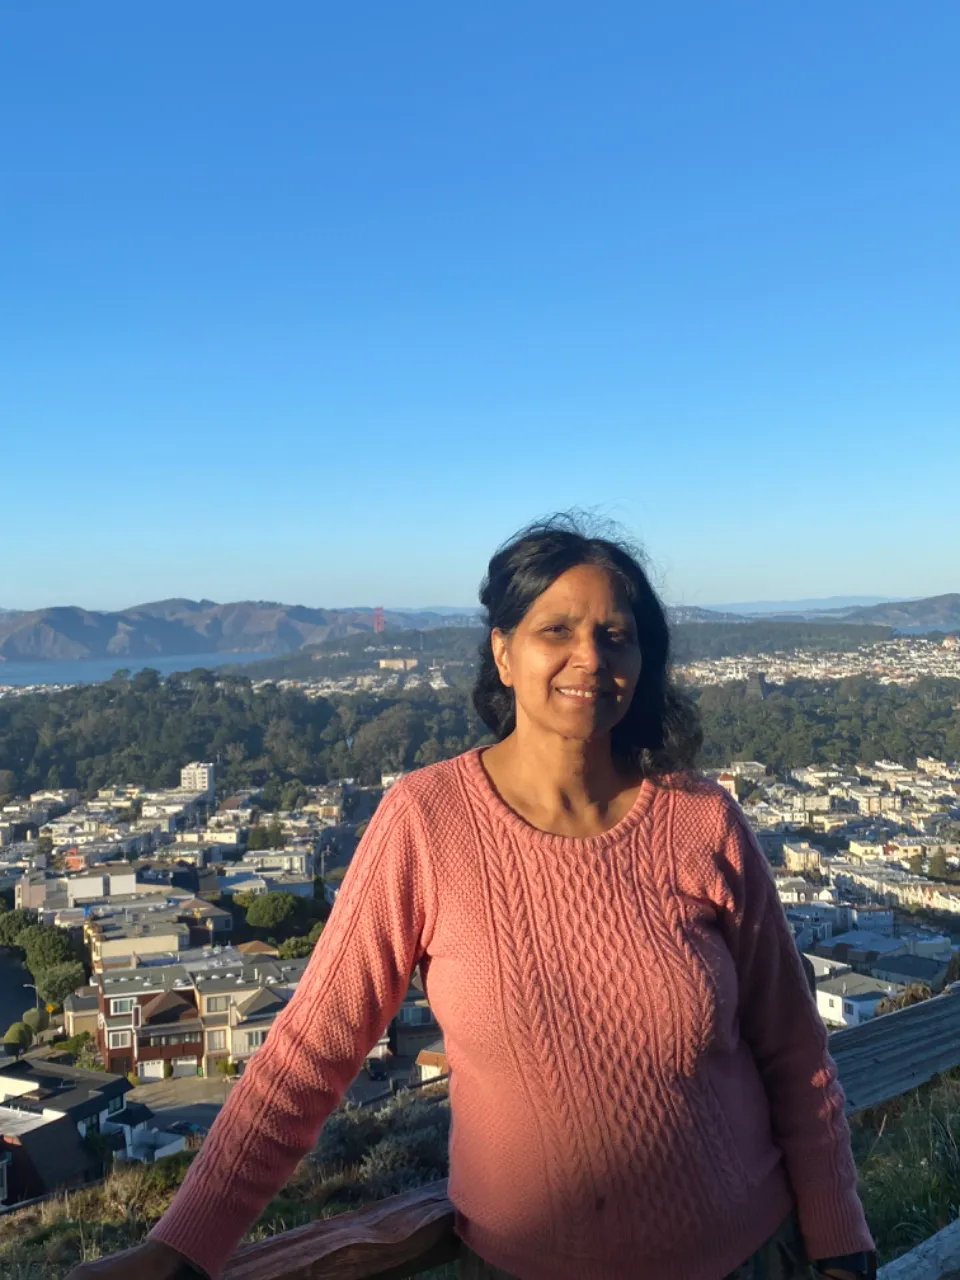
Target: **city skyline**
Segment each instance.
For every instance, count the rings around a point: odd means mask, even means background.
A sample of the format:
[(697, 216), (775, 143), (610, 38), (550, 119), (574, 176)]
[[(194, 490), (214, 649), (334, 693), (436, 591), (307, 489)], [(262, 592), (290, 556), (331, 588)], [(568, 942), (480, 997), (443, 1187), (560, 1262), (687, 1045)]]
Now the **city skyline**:
[(21, 610), (69, 603), (106, 611), (173, 596), (301, 602), (471, 602), (491, 552), (519, 526), (548, 512), (585, 507), (617, 521), (646, 550), (660, 594), (677, 605), (857, 594), (902, 599), (953, 592), (960, 527), (954, 480), (960, 460), (956, 139), (960, 117), (954, 70), (960, 11), (943, 6), (904, 19), (893, 0), (778, 10), (751, 0), (733, 15), (705, 2), (653, 12), (619, 1), (599, 14), (537, 0), (519, 10), (328, 12), (296, 0), (278, 17), (248, 2), (214, 1), (188, 16), (106, 2), (94, 16), (62, 3), (6, 13), (0, 52), (0, 105), (8, 121), (0, 234), (7, 249), (0, 317), (0, 450), (4, 487), (0, 605)]

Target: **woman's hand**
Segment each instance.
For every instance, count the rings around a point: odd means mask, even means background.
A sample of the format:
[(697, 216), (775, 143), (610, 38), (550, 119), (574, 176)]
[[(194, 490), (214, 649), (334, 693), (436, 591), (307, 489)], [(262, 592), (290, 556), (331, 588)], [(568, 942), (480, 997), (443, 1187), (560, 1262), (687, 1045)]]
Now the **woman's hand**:
[(141, 1245), (102, 1259), (81, 1264), (69, 1273), (65, 1280), (190, 1280), (203, 1274), (194, 1267), (179, 1253), (161, 1241), (147, 1240)]

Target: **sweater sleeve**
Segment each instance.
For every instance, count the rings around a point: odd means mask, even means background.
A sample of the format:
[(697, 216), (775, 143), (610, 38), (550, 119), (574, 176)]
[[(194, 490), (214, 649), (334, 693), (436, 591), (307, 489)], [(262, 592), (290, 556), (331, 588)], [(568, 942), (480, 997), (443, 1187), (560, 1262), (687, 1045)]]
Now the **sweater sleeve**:
[(729, 892), (724, 931), (738, 971), (740, 1032), (756, 1059), (769, 1101), (774, 1137), (785, 1156), (788, 1174), (794, 1191), (801, 1230), (811, 1260), (833, 1257), (874, 1248), (857, 1190), (857, 1177), (845, 1114), (845, 1100), (828, 1047), (826, 1031), (808, 986), (799, 954), (782, 909), (767, 860), (738, 809), (725, 804), (721, 854)]
[(170, 1245), (216, 1280), (226, 1260), (303, 1157), (314, 1147), (322, 1126), (358, 1072), (365, 1057), (403, 1001), (414, 966), (427, 947), (436, 901), (420, 819), (400, 782), (382, 800), (352, 859), (329, 919), (291, 1001), (276, 1020), (263, 1047), (255, 1054), (211, 1129), (171, 1205), (149, 1235)]

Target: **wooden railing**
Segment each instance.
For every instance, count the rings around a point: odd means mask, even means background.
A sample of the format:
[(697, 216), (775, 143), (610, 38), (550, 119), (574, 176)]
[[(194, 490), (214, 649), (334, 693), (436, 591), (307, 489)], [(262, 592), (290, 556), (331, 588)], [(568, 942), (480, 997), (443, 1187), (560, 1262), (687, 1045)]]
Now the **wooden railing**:
[[(298, 1228), (241, 1248), (224, 1270), (224, 1280), (365, 1280), (370, 1277), (393, 1280), (413, 1276), (456, 1257), (459, 1244), (453, 1228), (453, 1208), (446, 1194), (446, 1181), (440, 1181), (336, 1217)], [(834, 1034), (829, 1041), (851, 1114), (894, 1098), (925, 1083), (944, 1070), (960, 1065), (960, 995), (958, 991)]]

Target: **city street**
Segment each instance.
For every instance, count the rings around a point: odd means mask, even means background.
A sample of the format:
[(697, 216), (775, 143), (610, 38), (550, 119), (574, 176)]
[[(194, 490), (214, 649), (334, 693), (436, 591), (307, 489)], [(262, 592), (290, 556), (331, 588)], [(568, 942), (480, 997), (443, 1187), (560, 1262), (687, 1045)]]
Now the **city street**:
[[(170, 1124), (178, 1121), (194, 1123), (209, 1129), (230, 1093), (239, 1081), (235, 1078), (187, 1076), (159, 1081), (135, 1087), (127, 1096), (132, 1100), (150, 1106), (160, 1124)], [(346, 1092), (346, 1100), (353, 1103), (368, 1102), (390, 1091), (389, 1079), (372, 1081), (362, 1070)], [(391, 1061), (388, 1075), (406, 1085), (411, 1067), (409, 1058)]]

